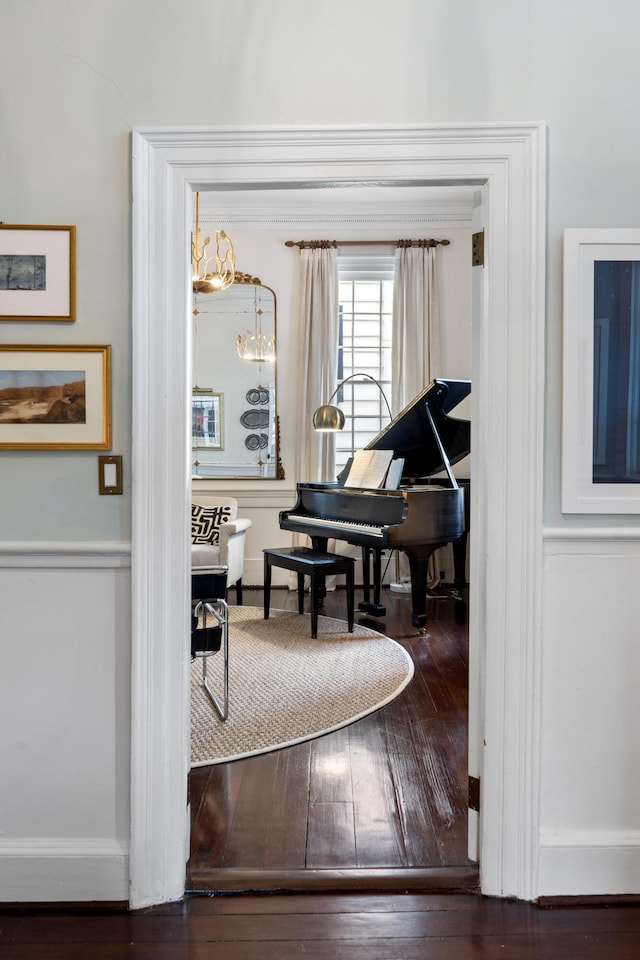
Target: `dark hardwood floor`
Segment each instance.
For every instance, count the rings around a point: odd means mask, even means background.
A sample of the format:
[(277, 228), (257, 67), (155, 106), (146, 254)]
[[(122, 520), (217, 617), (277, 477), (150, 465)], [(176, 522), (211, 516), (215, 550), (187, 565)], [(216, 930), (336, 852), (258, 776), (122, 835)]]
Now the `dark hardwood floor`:
[(640, 909), (633, 905), (546, 909), (519, 902), (486, 899), (474, 894), (446, 895), (311, 895), (200, 896), (178, 903), (136, 912), (79, 909), (60, 907), (0, 908), (0, 956), (5, 960), (226, 960), (344, 960), (517, 960), (638, 960), (640, 938)]
[[(252, 758), (192, 770), (190, 777), (192, 824), (187, 886), (192, 891), (240, 889), (426, 889), (469, 889), (477, 885), (477, 866), (467, 859), (467, 732), (468, 632), (466, 603), (450, 598), (430, 601), (428, 633), (422, 635), (410, 624), (411, 603), (409, 597), (384, 590), (385, 618), (359, 621), (394, 638), (411, 653), (416, 676), (399, 697), (379, 711), (343, 729), (308, 742)], [(344, 595), (340, 589), (326, 596), (322, 613), (344, 619)], [(296, 594), (283, 589), (273, 592), (273, 607), (297, 610)], [(262, 606), (262, 590), (244, 589), (244, 604)]]

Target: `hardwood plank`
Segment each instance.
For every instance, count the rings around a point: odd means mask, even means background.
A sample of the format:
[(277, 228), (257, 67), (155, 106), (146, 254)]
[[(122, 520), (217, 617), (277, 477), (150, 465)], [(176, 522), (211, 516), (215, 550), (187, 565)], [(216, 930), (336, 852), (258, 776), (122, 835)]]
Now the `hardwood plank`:
[(442, 681), (446, 686), (460, 714), (466, 716), (468, 708), (468, 641), (465, 634), (464, 642), (458, 630), (457, 637), (455, 626), (451, 627), (448, 622), (446, 627), (440, 630), (439, 635), (431, 637), (429, 643), (429, 652)]
[[(253, 941), (265, 943), (269, 941), (287, 942), (340, 941), (372, 942), (402, 940), (440, 941), (441, 948), (446, 941), (459, 947), (475, 940), (499, 944), (505, 935), (516, 945), (520, 942), (528, 947), (537, 942), (542, 957), (545, 937), (562, 937), (567, 947), (581, 944), (590, 939), (595, 943), (600, 935), (613, 933), (606, 918), (594, 917), (584, 925), (576, 918), (553, 918), (541, 925), (537, 914), (519, 909), (520, 905), (512, 905), (506, 916), (504, 910), (488, 912), (411, 911), (398, 915), (388, 911), (376, 912), (317, 914), (274, 913), (191, 917), (188, 929), (191, 942), (232, 942)], [(167, 922), (160, 919), (156, 924), (132, 925), (131, 936), (134, 942), (155, 942), (166, 939)], [(619, 920), (618, 935), (638, 934), (637, 917), (635, 923)], [(512, 957), (508, 951), (501, 956)]]
[[(177, 916), (153, 910), (116, 915), (87, 917), (68, 915), (4, 917), (2, 927), (3, 942), (20, 939), (22, 943), (35, 943), (46, 938), (61, 945), (85, 941), (89, 932), (99, 943), (120, 942), (127, 938), (134, 943), (158, 943), (190, 937), (190, 941), (297, 940), (358, 940), (492, 937), (507, 931), (512, 936), (581, 936), (640, 932), (640, 911), (636, 908), (598, 908), (587, 910), (539, 910), (523, 902), (497, 901), (475, 898), (470, 910), (451, 909), (441, 903), (439, 909), (424, 909), (424, 898), (414, 898), (411, 910), (396, 911), (392, 898), (378, 898), (374, 909), (360, 902), (362, 909), (348, 910), (342, 897), (335, 898), (335, 909), (325, 912), (295, 909), (287, 896), (283, 909), (256, 912), (253, 904), (240, 897), (242, 910), (225, 910), (227, 897), (219, 910), (194, 914), (188, 904)], [(264, 898), (269, 905), (275, 898)]]
[(309, 790), (309, 803), (336, 802), (352, 803), (353, 799), (353, 792), (351, 768), (350, 737), (348, 728), (343, 728), (311, 741), (311, 768)]
[(561, 942), (546, 939), (533, 941), (529, 938), (504, 935), (494, 937), (460, 938), (443, 942), (441, 938), (357, 940), (347, 939), (336, 941), (298, 939), (266, 942), (253, 940), (237, 942), (204, 941), (154, 944), (103, 944), (92, 941), (71, 945), (14, 945), (3, 956), (3, 960), (85, 960), (88, 956), (96, 960), (173, 960), (279, 960), (298, 957), (313, 960), (395, 960), (493, 960), (504, 956), (512, 960), (538, 960), (542, 957), (567, 960), (637, 960), (637, 934), (610, 934), (605, 939), (575, 936)]
[(203, 799), (206, 795), (207, 787), (207, 783), (210, 777), (212, 766), (205, 766), (207, 767), (192, 768), (190, 773), (189, 782), (189, 793), (191, 808), (195, 815), (199, 815), (199, 813)]
[(311, 756), (311, 744), (306, 742), (278, 752), (276, 775), (274, 785), (272, 809), (265, 846), (263, 864), (265, 869), (285, 869), (304, 868), (306, 860), (307, 829)]
[(298, 957), (312, 960), (387, 960), (391, 957), (401, 960), (491, 960), (505, 956), (512, 960), (539, 960), (542, 956), (557, 960), (628, 960), (637, 960), (637, 934), (608, 935), (607, 939), (574, 937), (571, 941), (559, 943), (506, 936), (475, 938), (472, 942), (461, 938), (443, 943), (441, 938), (376, 940), (309, 941), (302, 939), (280, 941), (204, 942), (114, 945), (97, 944), (92, 941), (63, 948), (45, 945), (34, 947), (15, 946), (4, 956), (4, 960), (85, 960), (89, 957), (99, 960), (122, 960), (125, 956), (134, 960), (246, 960), (279, 960)]
[[(461, 910), (477, 911), (480, 894), (460, 893), (447, 894), (399, 893), (380, 893), (372, 890), (365, 893), (339, 894), (316, 892), (312, 895), (305, 893), (292, 893), (285, 896), (279, 895), (248, 894), (240, 896), (190, 896), (186, 902), (166, 904), (153, 908), (154, 913), (183, 914), (187, 909), (191, 916), (202, 914), (237, 913), (264, 913), (329, 914), (337, 912), (380, 912), (389, 911), (396, 914), (415, 911)], [(497, 904), (498, 900), (487, 901)], [(404, 871), (402, 875), (406, 877), (408, 872)]]
[(356, 862), (354, 815), (353, 803), (341, 802), (314, 802), (309, 805), (306, 868), (334, 868), (354, 866)]
[(273, 802), (274, 788), (278, 758), (275, 751), (240, 761), (245, 767), (228, 836), (223, 862), (223, 866), (234, 867), (241, 865), (259, 867), (263, 865)]
[(385, 709), (384, 717), (387, 724), (387, 737), (391, 770), (398, 804), (398, 812), (408, 867), (415, 867), (427, 864), (443, 864), (450, 859), (441, 853), (427, 798), (427, 786), (419, 762), (410, 726), (407, 707), (403, 705), (396, 712), (395, 717), (390, 718)]
[(356, 847), (356, 866), (361, 867), (383, 867), (405, 866), (407, 861), (395, 788), (391, 775), (386, 732), (380, 712), (349, 728), (350, 760), (354, 799), (354, 816)]
[(419, 671), (419, 682), (413, 692), (415, 696), (419, 696), (424, 690), (428, 691), (428, 698), (435, 706), (435, 715), (440, 717), (457, 715), (458, 707), (456, 700), (446, 681), (442, 676), (432, 650), (441, 639), (432, 632), (430, 635), (422, 637), (411, 644), (410, 652)]
[[(211, 866), (222, 866), (234, 812), (245, 769), (241, 762), (215, 765), (197, 769), (191, 774), (200, 774), (199, 780), (201, 789), (199, 803), (195, 804), (192, 792), (191, 798), (193, 814), (190, 843), (192, 864), (205, 863)], [(204, 774), (205, 770), (207, 775), (205, 780)]]
[(466, 895), (440, 897), (398, 894), (361, 896), (291, 896), (201, 897), (134, 913), (66, 908), (39, 908), (31, 903), (27, 909), (0, 910), (0, 954), (4, 960), (121, 960), (125, 957), (141, 960), (280, 960), (284, 957), (302, 957), (314, 960), (413, 960), (504, 960), (540, 960), (545, 957), (561, 960), (637, 960), (640, 934), (640, 909), (638, 905), (543, 909), (531, 904)]
[(436, 720), (423, 724), (417, 724), (414, 729), (418, 770), (422, 770), (422, 779), (426, 788), (426, 797), (438, 844), (443, 861), (450, 864), (465, 862), (467, 853), (467, 795), (451, 767), (450, 754), (450, 744), (456, 735), (447, 724)]

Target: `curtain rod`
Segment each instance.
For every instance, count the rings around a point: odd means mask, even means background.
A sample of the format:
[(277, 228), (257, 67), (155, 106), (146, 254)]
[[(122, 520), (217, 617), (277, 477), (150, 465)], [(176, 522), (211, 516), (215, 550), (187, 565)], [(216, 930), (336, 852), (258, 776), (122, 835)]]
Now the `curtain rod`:
[(434, 247), (439, 245), (448, 246), (451, 241), (447, 239), (422, 239), (410, 240), (364, 240), (360, 241), (354, 240), (333, 241), (329, 240), (307, 241), (308, 240), (294, 241), (289, 240), (284, 243), (288, 247), (310, 248), (327, 247), (356, 246), (381, 245), (389, 246), (392, 245), (399, 247)]

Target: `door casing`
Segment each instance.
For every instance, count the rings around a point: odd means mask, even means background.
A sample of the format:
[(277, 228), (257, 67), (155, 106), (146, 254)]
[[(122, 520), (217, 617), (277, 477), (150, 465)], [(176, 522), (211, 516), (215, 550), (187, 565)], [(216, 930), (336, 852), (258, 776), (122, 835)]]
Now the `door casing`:
[(537, 892), (539, 730), (541, 618), (546, 142), (545, 126), (538, 123), (400, 126), (140, 128), (133, 131), (132, 285), (132, 680), (130, 905), (133, 910), (183, 897), (189, 832), (186, 797), (189, 762), (189, 661), (188, 648), (189, 552), (187, 538), (191, 483), (189, 468), (190, 254), (193, 191), (198, 190), (248, 190), (341, 184), (475, 184), (482, 190), (485, 227), (485, 263), (478, 329), (473, 331), (472, 402), (473, 450), (470, 635), (470, 771), (481, 778), (481, 814), (478, 828), (481, 889), (485, 895), (534, 899)]

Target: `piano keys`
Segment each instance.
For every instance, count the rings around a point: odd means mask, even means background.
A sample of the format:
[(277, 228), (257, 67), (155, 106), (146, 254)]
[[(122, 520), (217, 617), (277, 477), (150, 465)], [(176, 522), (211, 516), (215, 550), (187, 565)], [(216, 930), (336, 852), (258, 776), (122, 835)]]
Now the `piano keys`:
[[(465, 538), (465, 494), (453, 474), (452, 466), (470, 453), (470, 422), (452, 417), (451, 412), (470, 393), (471, 381), (434, 379), (366, 448), (393, 450), (393, 459), (402, 458), (404, 462), (399, 489), (394, 490), (353, 488), (346, 485), (348, 466), (335, 482), (297, 484), (297, 501), (292, 510), (280, 512), (280, 528), (309, 535), (314, 549), (326, 551), (328, 539), (340, 539), (362, 547), (365, 600), (360, 609), (379, 616), (386, 612), (379, 602), (381, 550), (400, 549), (408, 556), (411, 580), (412, 624), (423, 631), (427, 621), (427, 571), (429, 558), (440, 547)], [(369, 603), (369, 569), (371, 552), (374, 559), (374, 603)]]

